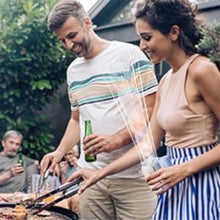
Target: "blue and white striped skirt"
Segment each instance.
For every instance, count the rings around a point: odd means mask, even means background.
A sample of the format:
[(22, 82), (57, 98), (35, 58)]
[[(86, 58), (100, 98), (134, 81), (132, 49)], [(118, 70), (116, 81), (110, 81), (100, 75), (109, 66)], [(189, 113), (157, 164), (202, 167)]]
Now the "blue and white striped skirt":
[[(158, 200), (157, 204), (153, 218), (155, 220), (220, 220), (220, 166), (204, 171), (195, 174), (190, 176), (173, 187), (163, 194), (158, 196)], [(214, 148), (217, 144), (216, 143), (207, 146), (192, 148), (178, 148), (168, 147), (167, 152), (171, 160), (172, 165), (180, 164), (186, 161), (194, 158)]]

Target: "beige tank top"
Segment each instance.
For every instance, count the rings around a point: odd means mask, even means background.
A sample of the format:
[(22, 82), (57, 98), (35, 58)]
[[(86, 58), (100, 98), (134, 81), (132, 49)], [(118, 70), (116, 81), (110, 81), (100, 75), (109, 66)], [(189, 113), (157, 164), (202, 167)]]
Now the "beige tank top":
[(201, 146), (213, 143), (217, 140), (217, 133), (218, 121), (216, 117), (213, 113), (205, 115), (195, 113), (189, 106), (185, 94), (184, 87), (186, 79), (187, 73), (188, 68), (190, 64), (199, 54), (195, 54), (190, 57), (180, 69), (174, 74), (172, 74), (172, 70), (168, 71), (168, 73), (163, 77), (164, 82), (160, 91), (160, 99), (161, 101), (157, 115), (157, 119), (160, 126), (166, 131), (165, 142), (166, 146), (171, 146), (180, 148), (185, 147), (192, 147)]

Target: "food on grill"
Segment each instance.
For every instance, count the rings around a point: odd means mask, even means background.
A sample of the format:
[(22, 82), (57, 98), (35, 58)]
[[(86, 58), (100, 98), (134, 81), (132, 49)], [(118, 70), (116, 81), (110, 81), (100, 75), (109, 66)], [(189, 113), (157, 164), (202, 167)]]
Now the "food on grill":
[(13, 207), (12, 213), (12, 217), (13, 215), (14, 219), (18, 220), (22, 220), (25, 219), (28, 213), (26, 208), (22, 205), (16, 205), (14, 209)]
[(2, 194), (0, 197), (0, 204), (5, 203), (19, 203), (23, 201), (32, 200), (34, 199), (32, 195), (28, 194), (21, 193), (19, 192), (15, 192), (17, 193), (10, 194), (6, 194), (3, 196)]
[(8, 202), (7, 199), (6, 199), (2, 196), (0, 196), (0, 203)]
[[(31, 214), (38, 209), (28, 209), (24, 208), (26, 207), (33, 201), (34, 197), (34, 195), (29, 195), (22, 193), (15, 193), (11, 194), (6, 194), (0, 195), (0, 220), (53, 220), (67, 220), (78, 219), (78, 217), (74, 215), (73, 216), (69, 213), (67, 212), (70, 210), (67, 210), (61, 211), (62, 208), (58, 207), (59, 208), (52, 207), (51, 209), (42, 211), (36, 215)], [(66, 215), (64, 211), (67, 211)], [(40, 206), (40, 204), (38, 208), (42, 207)]]
[(1, 220), (4, 219), (22, 220), (36, 220), (44, 218), (44, 219), (48, 219), (50, 220), (52, 218), (47, 218), (51, 216), (51, 212), (45, 210), (39, 213), (38, 215), (34, 216), (30, 211), (28, 212), (26, 208), (22, 205), (17, 205), (13, 208), (9, 208), (5, 207), (4, 208), (0, 208), (0, 218)]
[(2, 208), (0, 210), (0, 219), (3, 220), (9, 220), (13, 219), (12, 212), (12, 208), (6, 207)]
[[(47, 211), (45, 210), (41, 212), (37, 215), (33, 215), (31, 211), (24, 208), (26, 207), (19, 205), (18, 204), (15, 208), (7, 207), (0, 207), (0, 220), (43, 220), (41, 219), (48, 220), (63, 220), (68, 219), (70, 218), (66, 218), (64, 215), (54, 212)], [(26, 211), (25, 213), (25, 209)]]

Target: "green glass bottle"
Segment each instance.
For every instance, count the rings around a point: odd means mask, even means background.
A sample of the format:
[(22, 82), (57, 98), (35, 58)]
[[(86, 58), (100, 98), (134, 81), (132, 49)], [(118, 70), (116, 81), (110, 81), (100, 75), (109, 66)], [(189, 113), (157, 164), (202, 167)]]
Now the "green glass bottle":
[(18, 153), (18, 162), (22, 167), (24, 165), (22, 153)]
[[(91, 120), (86, 120), (85, 123), (85, 137), (86, 137), (92, 134), (92, 129)], [(85, 155), (85, 160), (88, 162), (92, 162), (96, 161), (96, 156), (89, 155)]]

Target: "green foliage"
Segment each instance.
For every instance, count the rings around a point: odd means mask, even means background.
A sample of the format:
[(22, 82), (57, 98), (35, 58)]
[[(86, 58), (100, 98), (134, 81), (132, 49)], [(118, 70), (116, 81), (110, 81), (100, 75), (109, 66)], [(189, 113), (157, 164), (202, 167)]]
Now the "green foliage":
[(48, 31), (47, 26), (47, 16), (51, 7), (58, 0), (2, 0), (0, 6), (0, 99), (0, 136), (2, 137), (3, 133), (9, 129), (18, 129), (24, 136), (24, 140), (22, 146), (22, 150), (25, 154), (34, 158), (39, 159), (47, 152), (53, 149), (51, 145), (53, 137), (50, 126), (48, 124), (45, 117), (39, 113), (47, 104), (51, 102), (57, 90), (66, 77), (66, 69), (68, 65), (73, 58), (63, 50), (61, 45), (53, 34)]
[(196, 47), (197, 47), (199, 53), (206, 55), (215, 63), (216, 63), (219, 69), (220, 69), (220, 23), (218, 22), (211, 22), (213, 23), (209, 23), (200, 26), (200, 30), (203, 37), (202, 38), (199, 43)]

